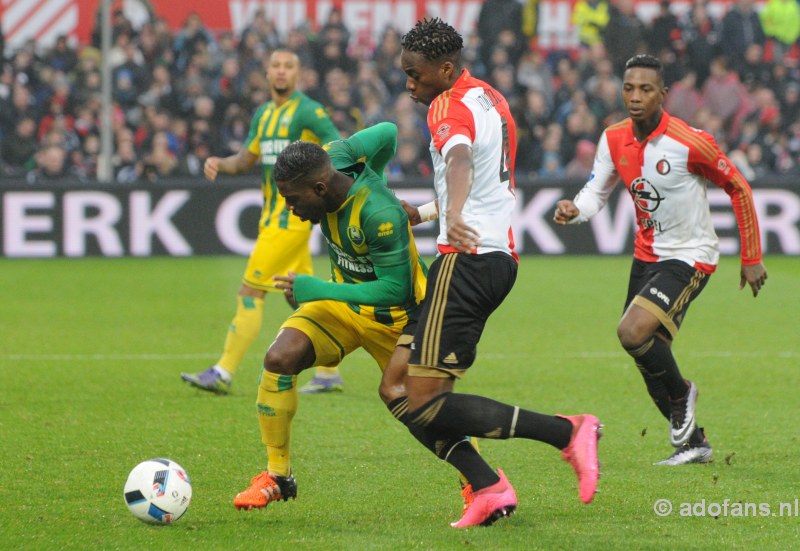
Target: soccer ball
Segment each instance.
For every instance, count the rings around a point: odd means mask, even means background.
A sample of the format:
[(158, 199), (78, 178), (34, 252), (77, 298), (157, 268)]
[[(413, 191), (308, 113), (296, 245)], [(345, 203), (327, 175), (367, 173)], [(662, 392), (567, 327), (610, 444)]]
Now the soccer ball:
[(182, 467), (170, 459), (156, 458), (141, 462), (131, 472), (124, 487), (124, 498), (130, 512), (137, 518), (147, 523), (156, 524), (167, 524), (177, 521), (187, 510), (191, 501), (192, 493), (192, 486), (188, 475)]

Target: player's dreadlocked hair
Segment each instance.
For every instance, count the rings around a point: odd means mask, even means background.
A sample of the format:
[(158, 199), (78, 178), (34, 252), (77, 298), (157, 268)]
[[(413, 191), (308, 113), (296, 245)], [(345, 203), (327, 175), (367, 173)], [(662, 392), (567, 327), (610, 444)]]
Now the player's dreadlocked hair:
[(446, 59), (456, 62), (463, 47), (463, 38), (454, 28), (437, 17), (418, 21), (414, 27), (401, 38), (401, 45), (403, 49), (420, 54), (428, 61), (437, 61)]
[(279, 155), (273, 167), (272, 175), (274, 180), (290, 182), (301, 180), (305, 177), (311, 178), (324, 170), (330, 163), (329, 157), (322, 147), (314, 143), (297, 141), (287, 146)]
[(640, 54), (632, 57), (625, 63), (625, 70), (633, 68), (644, 68), (656, 70), (660, 79), (663, 80), (663, 67), (660, 61), (655, 56), (644, 54)]

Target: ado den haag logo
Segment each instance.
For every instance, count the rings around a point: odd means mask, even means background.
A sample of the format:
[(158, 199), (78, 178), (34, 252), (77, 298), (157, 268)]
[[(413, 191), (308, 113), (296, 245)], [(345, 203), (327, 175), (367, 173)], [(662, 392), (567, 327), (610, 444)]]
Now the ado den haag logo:
[(634, 180), (630, 186), (630, 192), (634, 199), (636, 206), (640, 209), (646, 212), (655, 212), (664, 198), (652, 184), (646, 178), (640, 177)]
[(358, 247), (362, 246), (365, 242), (365, 237), (360, 227), (354, 225), (350, 225), (347, 230), (348, 237), (354, 246)]

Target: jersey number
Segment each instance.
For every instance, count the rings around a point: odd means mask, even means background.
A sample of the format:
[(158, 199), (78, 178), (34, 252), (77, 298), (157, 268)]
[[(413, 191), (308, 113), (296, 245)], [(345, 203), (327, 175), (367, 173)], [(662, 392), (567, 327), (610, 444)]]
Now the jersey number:
[(505, 117), (501, 116), (502, 126), (502, 143), (501, 147), (500, 170), (499, 174), (501, 182), (510, 181), (510, 169), (509, 165), (510, 153), (508, 131), (508, 125)]

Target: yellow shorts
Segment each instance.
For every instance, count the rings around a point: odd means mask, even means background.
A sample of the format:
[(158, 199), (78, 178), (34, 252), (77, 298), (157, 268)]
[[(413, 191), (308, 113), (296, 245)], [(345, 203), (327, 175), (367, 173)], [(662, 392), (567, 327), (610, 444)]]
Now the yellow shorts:
[(305, 303), (284, 322), (280, 329), (290, 327), (299, 330), (309, 337), (313, 345), (316, 356), (315, 366), (334, 366), (339, 364), (344, 356), (362, 346), (376, 361), (383, 372), (395, 348), (403, 327), (395, 326), (387, 326), (356, 313), (343, 302), (326, 300)]
[(286, 275), (289, 270), (299, 274), (312, 274), (312, 266), (309, 245), (310, 231), (299, 230), (288, 230), (276, 228), (262, 228), (259, 232), (257, 239), (248, 261), (242, 280), (245, 285), (264, 291), (281, 292), (283, 291), (274, 287), (273, 275)]

